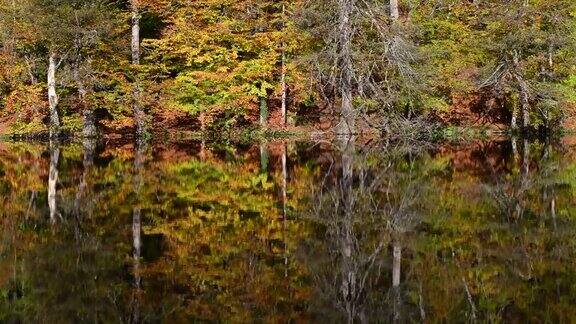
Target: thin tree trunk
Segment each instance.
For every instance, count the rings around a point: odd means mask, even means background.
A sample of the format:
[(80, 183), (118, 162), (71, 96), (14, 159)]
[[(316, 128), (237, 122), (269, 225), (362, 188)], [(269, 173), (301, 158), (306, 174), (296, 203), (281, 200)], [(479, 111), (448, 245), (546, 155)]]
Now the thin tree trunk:
[(400, 15), (399, 14), (398, 0), (390, 0), (390, 17), (392, 21), (394, 21), (398, 20)]
[[(131, 0), (131, 8), (132, 14), (131, 25), (131, 42), (132, 64), (135, 65), (140, 65), (140, 23), (139, 0)], [(136, 79), (133, 91), (133, 111), (137, 138), (144, 138), (146, 131), (145, 118), (145, 114), (142, 108), (140, 100), (140, 88)]]
[(341, 134), (354, 134), (355, 130), (355, 118), (353, 110), (353, 92), (352, 88), (353, 72), (352, 49), (352, 29), (351, 16), (354, 6), (355, 0), (339, 0), (339, 28), (340, 62), (341, 78), (340, 82), (341, 100), (341, 118), (338, 132)]
[(73, 77), (77, 86), (78, 90), (79, 98), (83, 114), (83, 136), (86, 138), (92, 138), (96, 136), (96, 129), (93, 110), (87, 106), (86, 99), (87, 90), (84, 85), (82, 78), (80, 74), (80, 63), (78, 59), (74, 64), (73, 69)]
[(516, 130), (518, 126), (517, 125), (517, 109), (518, 108), (514, 107), (512, 113), (510, 126), (512, 130)]
[(138, 0), (131, 0), (131, 9), (132, 13), (131, 24), (131, 33), (132, 37), (131, 40), (131, 44), (132, 64), (136, 65), (140, 65), (140, 23), (139, 25), (140, 20), (139, 5)]
[[(287, 116), (287, 96), (286, 73), (286, 52), (285, 43), (283, 40), (282, 44), (281, 73), (281, 86), (282, 90), (281, 106), (282, 126), (286, 126)], [(282, 9), (283, 21), (283, 25), (285, 21), (285, 6), (283, 3)]]
[(529, 113), (529, 92), (528, 87), (524, 79), (519, 75), (517, 75), (517, 79), (519, 84), (520, 98), (520, 103), (522, 123), (523, 130), (527, 130), (530, 126)]
[(49, 63), (47, 76), (48, 96), (49, 103), (50, 123), (49, 130), (50, 128), (50, 137), (53, 138), (58, 137), (59, 133), (60, 126), (60, 122), (58, 114), (57, 107), (59, 99), (56, 90), (56, 69), (57, 71), (56, 55), (52, 52), (49, 57)]

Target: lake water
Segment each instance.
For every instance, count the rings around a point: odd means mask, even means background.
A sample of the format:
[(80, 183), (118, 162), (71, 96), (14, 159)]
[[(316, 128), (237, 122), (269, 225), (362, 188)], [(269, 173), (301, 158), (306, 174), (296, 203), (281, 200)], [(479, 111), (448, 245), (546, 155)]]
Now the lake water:
[(468, 321), (537, 322), (570, 322), (576, 318), (576, 200), (576, 151), (560, 139), (559, 143), (499, 140), (458, 144), (394, 144), (358, 139), (344, 139), (335, 141), (258, 143), (253, 145), (213, 145), (196, 142), (154, 143), (136, 145), (117, 143), (0, 143), (0, 322), (165, 322), (216, 321), (233, 322), (464, 322)]

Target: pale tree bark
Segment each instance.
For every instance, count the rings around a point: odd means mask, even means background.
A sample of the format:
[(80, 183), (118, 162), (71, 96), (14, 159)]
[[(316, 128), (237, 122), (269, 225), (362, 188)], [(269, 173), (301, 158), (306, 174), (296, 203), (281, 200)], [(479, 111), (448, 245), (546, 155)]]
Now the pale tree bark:
[[(131, 42), (132, 64), (136, 66), (140, 64), (140, 21), (139, 0), (131, 0), (131, 11), (132, 15), (131, 22)], [(138, 80), (136, 80), (133, 91), (133, 109), (136, 138), (144, 138), (146, 131), (145, 119), (146, 117), (140, 101), (140, 89), (138, 84)]]
[(352, 43), (353, 32), (351, 18), (355, 3), (355, 0), (339, 0), (339, 47), (340, 65), (339, 63), (340, 73), (341, 111), (341, 115), (338, 133), (343, 134), (354, 134), (355, 130), (355, 118), (353, 108), (353, 88), (352, 90), (353, 74)]
[(59, 145), (57, 141), (51, 139), (49, 144), (50, 154), (49, 174), (48, 185), (48, 200), (50, 217), (50, 221), (54, 224), (58, 215), (56, 197), (57, 193), (58, 171), (58, 167), (60, 151)]
[[(282, 43), (281, 64), (281, 90), (282, 92), (281, 97), (281, 106), (282, 126), (286, 126), (287, 116), (287, 92), (286, 75), (287, 71), (286, 66), (286, 48), (284, 40)], [(283, 4), (282, 8), (283, 24), (285, 24), (285, 4)]]
[(50, 133), (50, 137), (53, 138), (58, 137), (60, 129), (60, 122), (57, 109), (59, 98), (56, 91), (56, 72), (58, 65), (56, 62), (56, 53), (51, 53), (49, 57), (49, 63), (47, 76), (48, 96), (49, 105), (50, 123), (49, 127)]
[(399, 19), (399, 11), (398, 0), (390, 0), (390, 17), (392, 21), (395, 21)]
[(519, 54), (516, 50), (513, 55), (514, 72), (514, 77), (518, 84), (519, 97), (520, 103), (520, 109), (521, 119), (523, 131), (526, 131), (530, 127), (529, 112), (529, 90), (528, 85), (524, 78), (520, 69), (520, 63)]
[(512, 112), (511, 120), (510, 125), (510, 126), (512, 130), (516, 130), (518, 127), (517, 118), (518, 110), (516, 106), (514, 106)]
[(132, 34), (131, 42), (132, 64), (136, 65), (140, 65), (140, 22), (139, 1), (137, 0), (131, 0), (131, 15), (132, 13), (131, 22), (131, 36)]
[(517, 80), (519, 85), (520, 97), (520, 103), (522, 123), (523, 130), (527, 130), (530, 126), (529, 111), (529, 92), (527, 84), (522, 76), (517, 75)]

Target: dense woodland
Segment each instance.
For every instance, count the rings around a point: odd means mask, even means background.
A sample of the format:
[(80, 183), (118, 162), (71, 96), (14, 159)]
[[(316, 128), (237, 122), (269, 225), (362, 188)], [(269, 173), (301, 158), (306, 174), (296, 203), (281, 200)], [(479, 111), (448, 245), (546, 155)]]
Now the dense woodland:
[(197, 131), (222, 133), (229, 129), (288, 128), (308, 127), (347, 134), (368, 130), (394, 135), (412, 129), (425, 130), (429, 124), (462, 125), (499, 125), (521, 132), (555, 129), (569, 119), (576, 101), (576, 66), (575, 62), (576, 2), (572, 0), (400, 0), (1, 0), (0, 5), (0, 130), (3, 134), (48, 132), (53, 137), (64, 132), (91, 137), (109, 133), (133, 134), (141, 138), (158, 131)]

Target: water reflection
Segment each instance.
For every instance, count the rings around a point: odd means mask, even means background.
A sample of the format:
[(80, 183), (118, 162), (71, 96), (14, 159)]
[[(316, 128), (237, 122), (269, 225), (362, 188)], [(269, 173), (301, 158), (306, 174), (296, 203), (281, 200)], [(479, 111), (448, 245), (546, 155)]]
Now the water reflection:
[(334, 142), (302, 143), (273, 142), (234, 146), (211, 146), (205, 143), (99, 144), (91, 140), (76, 144), (49, 143), (43, 144), (7, 143), (0, 144), (0, 190), (2, 194), (0, 257), (0, 321), (48, 322), (57, 321), (145, 322), (170, 321), (374, 322), (570, 320), (576, 316), (572, 304), (576, 301), (574, 252), (576, 247), (573, 192), (576, 155), (569, 147), (521, 140), (439, 145), (419, 150), (411, 145), (370, 142), (360, 138), (341, 138)]

